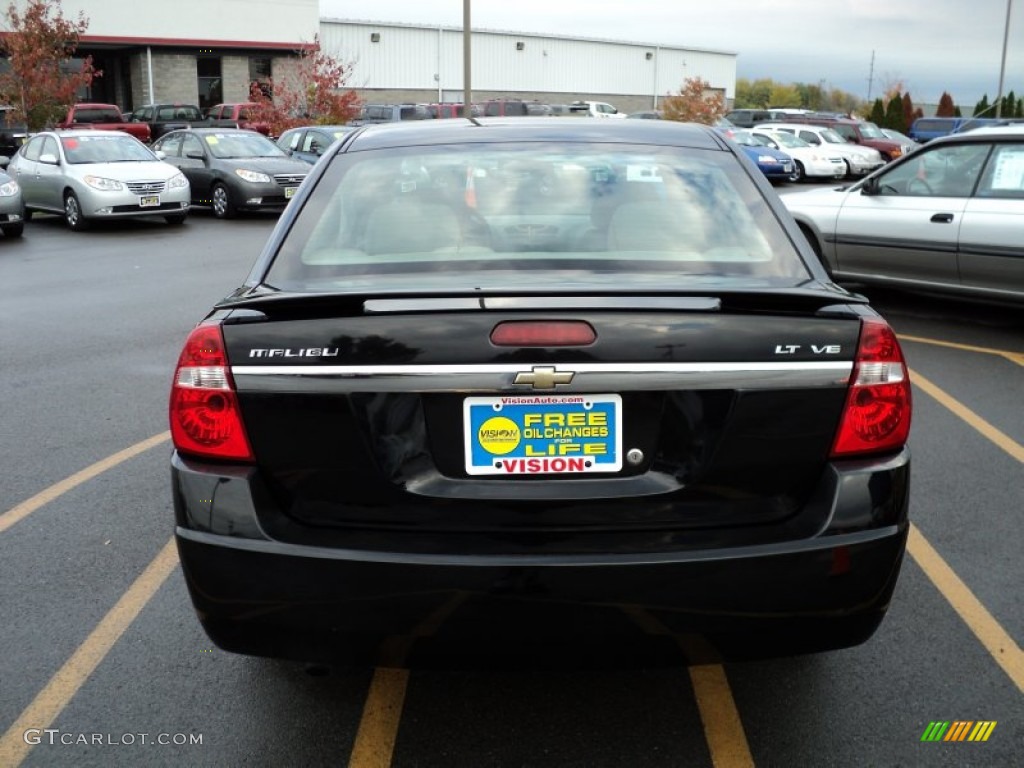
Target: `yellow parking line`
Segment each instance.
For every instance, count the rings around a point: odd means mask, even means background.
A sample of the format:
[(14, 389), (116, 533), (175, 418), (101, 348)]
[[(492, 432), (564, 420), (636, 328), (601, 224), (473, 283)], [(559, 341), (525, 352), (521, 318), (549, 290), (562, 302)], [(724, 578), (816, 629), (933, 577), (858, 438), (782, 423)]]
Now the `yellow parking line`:
[(163, 432), (133, 445), (101, 460), (49, 487), (0, 515), (0, 534), (41, 507), (49, 503), (65, 493), (106, 471), (149, 449), (167, 441), (170, 437), (170, 432)]
[(917, 563), (970, 629), (1020, 690), (1024, 693), (1024, 652), (924, 537), (916, 526), (911, 525), (908, 540), (908, 550)]
[(390, 765), (399, 727), (410, 672), (406, 669), (378, 667), (374, 673), (348, 765), (352, 768), (386, 768)]
[(912, 369), (910, 373), (913, 387), (922, 390), (1008, 454), (1020, 462), (1024, 462), (1024, 447), (960, 402)]
[(107, 655), (117, 641), (165, 581), (178, 561), (173, 537), (72, 655), (0, 739), (0, 765), (14, 767), (20, 765), (31, 748), (23, 736), (27, 729), (48, 729), (77, 692)]
[(465, 593), (457, 592), (414, 628), (410, 636), (396, 639), (388, 650), (392, 667), (377, 667), (374, 672), (348, 764), (350, 768), (386, 768), (390, 766), (400, 724), (409, 677), (409, 669), (397, 668), (404, 663), (417, 638), (433, 636), (440, 627), (462, 604), (469, 596)]
[[(930, 544), (916, 527), (911, 525), (907, 549), (924, 572), (1019, 689), (1024, 693), (1024, 652)], [(922, 376), (911, 370), (911, 383), (937, 401), (1019, 462), (1024, 463), (1024, 447)]]
[(1020, 353), (959, 343), (901, 334), (898, 334), (898, 338), (902, 341), (906, 341), (950, 348), (959, 350), (992, 355), (1003, 357), (1019, 365), (1024, 366), (1024, 353)]
[[(690, 665), (688, 669), (712, 762), (714, 768), (753, 768), (754, 763), (738, 711), (724, 668), (721, 664)], [(650, 635), (667, 635), (673, 638), (687, 657), (695, 650), (704, 655), (708, 654), (709, 648), (701, 638), (677, 635), (646, 610), (635, 605), (625, 605), (620, 608), (642, 629)]]

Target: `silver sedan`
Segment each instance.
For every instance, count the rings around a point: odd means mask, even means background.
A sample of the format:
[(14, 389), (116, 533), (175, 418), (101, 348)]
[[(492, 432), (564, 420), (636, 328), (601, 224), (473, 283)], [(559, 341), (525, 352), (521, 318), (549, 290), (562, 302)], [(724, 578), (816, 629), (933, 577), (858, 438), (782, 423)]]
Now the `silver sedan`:
[(188, 181), (180, 171), (167, 163), (135, 138), (118, 131), (82, 130), (40, 133), (36, 135), (16, 153), (9, 163), (8, 171), (22, 189), (28, 219), (34, 210), (62, 214), (68, 226), (75, 231), (86, 228), (91, 220), (141, 216), (161, 215), (171, 224), (183, 223), (189, 210), (190, 190)]
[(782, 200), (835, 280), (949, 293), (1024, 304), (1024, 126), (972, 131), (935, 140), (851, 186), (783, 195)]

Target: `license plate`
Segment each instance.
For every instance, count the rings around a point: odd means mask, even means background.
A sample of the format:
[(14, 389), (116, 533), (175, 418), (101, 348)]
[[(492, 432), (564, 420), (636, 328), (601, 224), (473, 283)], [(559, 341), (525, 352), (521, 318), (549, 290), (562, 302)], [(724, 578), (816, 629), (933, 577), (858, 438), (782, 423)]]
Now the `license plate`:
[(617, 395), (588, 395), (514, 395), (465, 398), (464, 406), (465, 467), (469, 475), (574, 475), (599, 472), (616, 472), (622, 469), (621, 397)]
[(139, 203), (140, 207), (158, 207), (160, 204), (160, 197), (155, 195), (153, 196), (147, 196), (141, 197)]
[(287, 200), (288, 199), (293, 198), (298, 188), (296, 187), (289, 187), (284, 189), (284, 195)]

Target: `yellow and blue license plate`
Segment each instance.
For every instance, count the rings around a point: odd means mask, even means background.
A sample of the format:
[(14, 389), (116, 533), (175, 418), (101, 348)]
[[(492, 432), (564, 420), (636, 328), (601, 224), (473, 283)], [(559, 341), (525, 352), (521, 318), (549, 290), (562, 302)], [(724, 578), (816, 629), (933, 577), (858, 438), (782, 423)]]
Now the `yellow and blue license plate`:
[(600, 472), (616, 472), (622, 469), (622, 404), (620, 395), (511, 395), (465, 398), (464, 406), (465, 466), (469, 475), (573, 475)]

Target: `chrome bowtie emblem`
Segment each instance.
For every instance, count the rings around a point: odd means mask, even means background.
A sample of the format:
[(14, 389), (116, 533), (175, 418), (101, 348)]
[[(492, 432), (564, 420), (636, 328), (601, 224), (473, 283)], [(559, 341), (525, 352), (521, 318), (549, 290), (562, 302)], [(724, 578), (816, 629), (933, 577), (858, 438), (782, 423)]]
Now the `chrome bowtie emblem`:
[(531, 372), (518, 372), (514, 380), (515, 385), (529, 385), (536, 389), (553, 389), (558, 385), (569, 384), (574, 376), (574, 372), (568, 371), (556, 372), (555, 367), (534, 366)]

